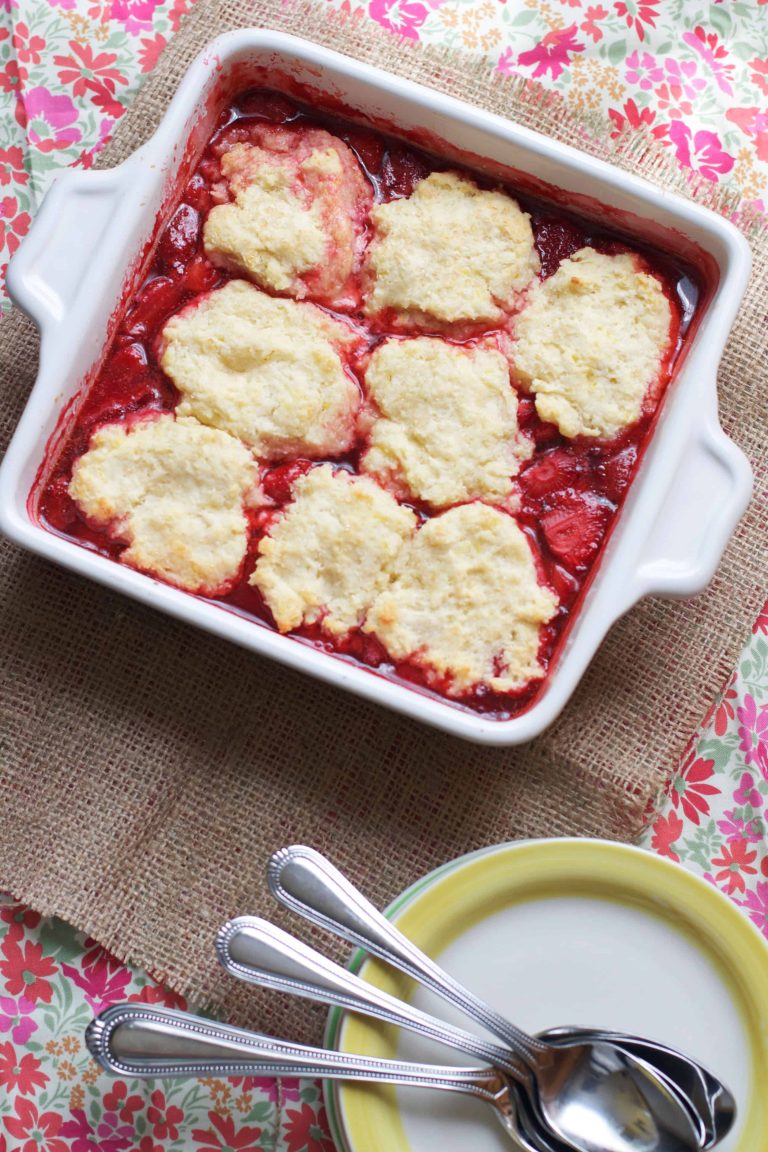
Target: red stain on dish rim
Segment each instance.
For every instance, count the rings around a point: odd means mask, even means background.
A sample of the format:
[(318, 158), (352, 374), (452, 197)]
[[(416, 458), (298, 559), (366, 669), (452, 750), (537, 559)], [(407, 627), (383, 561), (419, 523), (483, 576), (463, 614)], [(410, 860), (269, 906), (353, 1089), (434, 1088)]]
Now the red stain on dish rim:
[[(206, 260), (199, 238), (217, 173), (216, 140), (224, 133), (247, 131), (248, 124), (297, 122), (324, 126), (350, 144), (380, 201), (406, 196), (427, 172), (457, 165), (453, 154), (448, 162), (374, 130), (341, 121), (333, 99), (307, 112), (281, 93), (244, 91), (227, 107), (199, 161), (205, 114), (195, 124), (183, 157), (175, 192), (161, 213), (155, 233), (138, 256), (119, 306), (112, 317), (106, 357), (62, 414), (29, 500), (30, 512), (44, 527), (117, 561), (126, 544), (85, 523), (66, 492), (73, 462), (86, 449), (93, 429), (107, 421), (144, 418), (174, 409), (179, 394), (157, 364), (157, 334), (168, 317), (231, 277)], [(521, 400), (519, 423), (536, 445), (534, 455), (517, 480), (522, 505), (516, 517), (528, 536), (541, 580), (557, 591), (561, 606), (553, 622), (542, 630), (540, 655), (548, 675), (554, 667), (617, 519), (617, 515), (659, 415), (663, 390), (681, 361), (702, 311), (701, 281), (682, 260), (669, 258), (643, 242), (631, 247), (660, 279), (673, 306), (671, 350), (663, 368), (657, 393), (637, 424), (608, 445), (564, 440), (555, 427), (539, 420), (531, 398)], [(331, 644), (317, 626), (301, 628), (292, 637), (426, 694), (502, 721), (529, 709), (547, 682), (535, 682), (517, 694), (497, 694), (482, 686), (459, 698), (447, 696), (449, 681), (436, 682), (416, 660), (394, 664), (378, 640), (357, 631), (340, 643)], [(530, 195), (530, 181), (521, 176), (512, 190), (531, 215), (544, 276), (555, 271), (560, 261), (585, 243), (607, 250), (627, 250), (629, 244), (621, 235), (550, 206)], [(236, 587), (212, 601), (263, 626), (273, 627), (271, 616), (258, 591), (248, 585), (259, 539), (268, 528), (275, 509), (253, 513), (248, 557)], [(289, 497), (290, 480), (313, 465), (306, 460), (271, 468), (265, 481), (278, 507)], [(499, 182), (486, 163), (474, 166), (472, 176), (491, 187)], [(355, 470), (362, 443), (338, 465)], [(370, 342), (382, 338), (379, 326), (370, 330)], [(429, 509), (415, 506), (420, 517), (430, 516)], [(479, 333), (461, 333), (462, 343)], [(704, 276), (707, 295), (713, 282)], [(294, 97), (296, 84), (285, 85)]]

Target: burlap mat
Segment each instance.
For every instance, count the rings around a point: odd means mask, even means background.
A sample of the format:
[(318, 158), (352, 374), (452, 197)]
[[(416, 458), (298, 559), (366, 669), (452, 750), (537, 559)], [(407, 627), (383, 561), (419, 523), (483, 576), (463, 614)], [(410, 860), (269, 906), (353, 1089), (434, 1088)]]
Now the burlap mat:
[[(708, 593), (688, 603), (646, 601), (614, 628), (561, 721), (535, 743), (514, 751), (483, 750), (433, 732), (211, 638), (4, 544), (0, 580), (0, 732), (2, 804), (0, 884), (45, 913), (55, 913), (81, 927), (118, 955), (146, 967), (204, 1006), (289, 1035), (318, 1038), (322, 1013), (238, 986), (218, 973), (210, 947), (215, 928), (230, 915), (247, 911), (274, 914), (262, 877), (269, 852), (299, 840), (328, 851), (377, 901), (386, 902), (418, 875), (463, 851), (514, 837), (578, 834), (633, 840), (642, 830), (646, 809), (737, 654), (766, 588), (761, 530), (766, 518), (765, 370), (768, 251), (764, 230), (753, 233), (757, 270), (722, 366), (723, 424), (753, 459), (758, 493)], [(662, 149), (640, 136), (612, 145), (604, 124), (587, 124), (538, 88), (491, 76), (485, 65), (416, 48), (363, 24), (275, 0), (200, 2), (122, 124), (102, 163), (108, 165), (125, 157), (154, 128), (191, 57), (219, 31), (242, 25), (265, 25), (293, 31), (521, 121), (670, 186), (682, 184)], [(0, 426), (5, 445), (34, 379), (36, 334), (20, 315), (2, 321)]]

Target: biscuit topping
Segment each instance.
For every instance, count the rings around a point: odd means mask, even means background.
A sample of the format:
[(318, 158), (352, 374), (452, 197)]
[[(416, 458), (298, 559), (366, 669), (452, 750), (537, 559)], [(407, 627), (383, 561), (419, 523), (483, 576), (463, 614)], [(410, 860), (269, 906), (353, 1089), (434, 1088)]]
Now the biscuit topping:
[(366, 302), (367, 312), (394, 311), (403, 326), (438, 326), (454, 322), (499, 322), (540, 269), (529, 217), (505, 191), (482, 191), (472, 180), (452, 172), (438, 172), (419, 182), (411, 197), (376, 206), (371, 213), (376, 234), (369, 250), (367, 272), (370, 285)]
[(293, 500), (259, 545), (259, 559), (249, 582), (261, 591), (281, 633), (306, 624), (319, 623), (326, 634), (340, 637), (359, 624), (377, 593), (386, 585), (404, 541), (412, 532), (417, 521), (413, 512), (401, 506), (369, 477), (357, 477), (321, 464), (293, 484)]
[(183, 396), (176, 412), (239, 437), (260, 456), (272, 460), (292, 455), (331, 456), (344, 452), (354, 440), (356, 416), (361, 397), (356, 381), (345, 371), (340, 352), (358, 340), (351, 328), (312, 305), (270, 297), (245, 281), (231, 281), (172, 318), (163, 329), (161, 364)]
[(123, 563), (158, 576), (189, 591), (221, 595), (238, 579), (247, 549), (247, 523), (244, 507), (256, 484), (256, 470), (251, 455), (241, 443), (226, 433), (205, 427), (193, 420), (176, 420), (168, 414), (127, 424), (108, 424), (96, 431), (85, 454), (75, 462), (69, 494), (89, 521), (109, 528), (110, 535), (129, 544), (120, 557)]
[(216, 262), (250, 277), (260, 286), (301, 299), (308, 298), (343, 307), (355, 305), (358, 294), (349, 282), (363, 252), (365, 219), (371, 202), (371, 191), (350, 149), (340, 140), (321, 129), (305, 129), (301, 134), (283, 126), (263, 124), (251, 130), (258, 143), (235, 143), (221, 158), (221, 170), (235, 201), (214, 207), (208, 215), (203, 236), (206, 253)]
[(368, 450), (362, 458), (362, 467), (401, 497), (412, 497), (438, 507), (482, 497), (502, 502), (510, 496), (513, 476), (532, 451), (531, 444), (517, 434), (517, 395), (510, 385), (508, 363), (491, 340), (477, 346), (449, 344), (438, 338), (422, 337), (413, 339), (387, 341), (376, 347), (365, 374), (366, 389), (379, 414), (371, 426)]
[(516, 341), (512, 350), (515, 374), (535, 394), (537, 411), (542, 419), (556, 424), (564, 436), (611, 439), (641, 418), (644, 400), (661, 381), (662, 365), (672, 340), (673, 313), (658, 278), (643, 270), (638, 258), (628, 253), (608, 255), (585, 246), (563, 262), (552, 276), (534, 287), (528, 304), (515, 320)]
[(379, 595), (368, 614), (364, 630), (375, 633), (395, 660), (415, 660), (433, 681), (448, 680), (447, 693), (459, 696), (480, 683), (498, 692), (513, 692), (545, 674), (539, 662), (540, 628), (554, 617), (558, 602), (553, 592), (539, 584), (531, 549), (525, 536), (512, 517), (479, 502), (456, 507), (424, 523), (400, 554), (393, 581)]

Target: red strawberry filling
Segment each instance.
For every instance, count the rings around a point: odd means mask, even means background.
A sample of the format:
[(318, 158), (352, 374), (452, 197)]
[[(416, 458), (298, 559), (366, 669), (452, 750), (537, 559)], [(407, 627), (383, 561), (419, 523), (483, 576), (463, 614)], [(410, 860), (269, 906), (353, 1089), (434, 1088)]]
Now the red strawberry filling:
[[(85, 522), (67, 492), (74, 460), (85, 451), (94, 428), (108, 421), (131, 419), (147, 411), (174, 411), (179, 396), (158, 365), (159, 334), (168, 318), (201, 295), (227, 282), (230, 273), (214, 266), (203, 253), (201, 234), (205, 216), (214, 203), (229, 198), (221, 178), (220, 156), (237, 141), (250, 142), (263, 137), (265, 123), (315, 131), (320, 127), (335, 134), (352, 149), (375, 203), (409, 195), (422, 178), (445, 164), (379, 133), (347, 124), (317, 111), (307, 111), (280, 94), (253, 92), (243, 94), (225, 113), (170, 219), (160, 234), (146, 278), (129, 303), (106, 359), (61, 443), (58, 458), (48, 466), (40, 491), (35, 494), (39, 516), (47, 527), (117, 560), (123, 546)], [(527, 533), (542, 581), (551, 585), (562, 605), (556, 618), (541, 631), (540, 662), (550, 668), (640, 458), (655, 414), (651, 411), (617, 443), (599, 445), (565, 441), (555, 426), (540, 420), (531, 396), (520, 396), (517, 421), (534, 448), (532, 457), (518, 478), (520, 521)], [(251, 530), (250, 558), (240, 583), (220, 603), (267, 626), (274, 624), (261, 595), (248, 584), (259, 539), (291, 496), (293, 482), (316, 463), (296, 458), (262, 473), (262, 490), (271, 504), (248, 513)], [(554, 272), (562, 260), (587, 243), (605, 250), (626, 250), (626, 244), (590, 225), (521, 199), (522, 206), (530, 213), (544, 277)], [(426, 692), (435, 693), (416, 663), (394, 665), (377, 638), (356, 631), (333, 646), (317, 629), (300, 629), (303, 640)], [(682, 318), (680, 341), (692, 317), (695, 287), (685, 271), (657, 252), (642, 253), (664, 283)], [(538, 683), (517, 694), (499, 696), (480, 683), (461, 703), (503, 719), (526, 709), (538, 690)], [(359, 311), (346, 315), (368, 338), (370, 349), (382, 336)], [(357, 472), (359, 453), (366, 448), (366, 431), (362, 427), (357, 445), (342, 465)], [(669, 377), (680, 342), (663, 370), (664, 383)], [(418, 507), (419, 517), (429, 518), (430, 509)], [(361, 380), (354, 363), (347, 370)], [(663, 387), (650, 400), (656, 404)]]
[(552, 505), (540, 515), (539, 524), (550, 552), (572, 572), (583, 570), (596, 554), (614, 510), (611, 504), (594, 492), (568, 490), (557, 493), (552, 499)]
[(300, 459), (271, 468), (262, 478), (262, 488), (267, 498), (276, 504), (281, 505), (287, 503), (291, 498), (292, 485), (312, 468), (314, 462), (310, 460)]
[(570, 487), (579, 487), (590, 484), (589, 458), (576, 454), (567, 448), (559, 447), (545, 453), (537, 458), (525, 469), (520, 478), (521, 487), (528, 497), (542, 497), (549, 493)]

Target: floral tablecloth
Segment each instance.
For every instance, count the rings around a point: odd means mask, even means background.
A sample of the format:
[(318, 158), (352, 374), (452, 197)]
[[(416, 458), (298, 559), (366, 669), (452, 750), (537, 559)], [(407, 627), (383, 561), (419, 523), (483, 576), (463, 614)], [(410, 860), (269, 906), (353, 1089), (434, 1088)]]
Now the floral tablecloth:
[[(619, 0), (596, 3), (572, 0), (329, 0), (332, 6), (406, 37), (482, 55), (493, 69), (539, 79), (581, 109), (603, 110), (611, 130), (646, 125), (683, 167), (711, 181), (727, 183), (764, 212), (768, 203), (768, 0)], [(241, 1078), (146, 1083), (113, 1079), (99, 1072), (83, 1048), (83, 1029), (93, 1014), (122, 999), (178, 1006), (182, 1003), (142, 972), (126, 967), (66, 925), (8, 901), (0, 909), (0, 1152), (333, 1152), (318, 1083)], [(0, 281), (55, 171), (65, 165), (89, 167), (194, 0), (0, 0)], [(728, 894), (768, 939), (768, 620), (767, 602), (731, 677), (686, 749), (643, 843), (652, 850), (682, 863)]]

